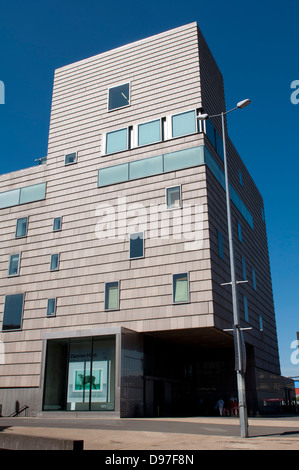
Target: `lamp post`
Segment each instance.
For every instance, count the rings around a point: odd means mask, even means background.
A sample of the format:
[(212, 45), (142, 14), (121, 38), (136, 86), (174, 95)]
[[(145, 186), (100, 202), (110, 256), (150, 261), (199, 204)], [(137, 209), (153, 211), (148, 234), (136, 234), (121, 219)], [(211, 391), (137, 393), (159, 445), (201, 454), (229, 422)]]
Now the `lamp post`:
[(237, 109), (242, 109), (251, 103), (250, 99), (246, 99), (238, 103), (236, 107), (216, 115), (208, 116), (208, 114), (201, 114), (197, 116), (197, 119), (202, 120), (221, 116), (222, 122), (223, 154), (224, 152), (224, 166), (226, 195), (227, 219), (229, 242), (230, 267), (231, 277), (231, 282), (225, 284), (231, 284), (232, 288), (233, 322), (233, 329), (235, 349), (238, 397), (240, 424), (241, 437), (246, 438), (248, 437), (248, 421), (246, 401), (245, 380), (245, 372), (244, 355), (245, 347), (240, 326), (240, 320), (238, 303), (237, 298), (237, 284), (241, 282), (236, 280), (235, 267), (233, 240), (230, 197), (229, 183), (227, 163), (226, 144), (226, 138), (224, 120), (225, 115)]

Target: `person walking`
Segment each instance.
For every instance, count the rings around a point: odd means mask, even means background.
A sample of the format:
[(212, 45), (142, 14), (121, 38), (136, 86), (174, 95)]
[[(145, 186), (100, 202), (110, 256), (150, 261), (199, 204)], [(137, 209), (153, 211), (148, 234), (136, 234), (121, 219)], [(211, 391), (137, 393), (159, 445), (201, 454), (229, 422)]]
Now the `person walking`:
[(219, 410), (220, 417), (221, 415), (222, 417), (223, 411), (224, 401), (220, 398), (216, 404), (216, 408), (220, 409)]

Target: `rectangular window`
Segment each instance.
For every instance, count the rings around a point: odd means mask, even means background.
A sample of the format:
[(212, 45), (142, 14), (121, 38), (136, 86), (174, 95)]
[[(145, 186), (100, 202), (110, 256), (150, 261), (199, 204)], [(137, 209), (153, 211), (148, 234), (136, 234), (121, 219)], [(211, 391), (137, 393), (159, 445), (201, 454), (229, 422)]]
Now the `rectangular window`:
[(20, 189), (16, 189), (16, 190), (7, 191), (7, 192), (0, 193), (0, 207), (1, 209), (4, 208), (17, 205), (19, 204), (20, 193)]
[(244, 318), (246, 322), (249, 322), (248, 305), (248, 301), (246, 296), (244, 295), (243, 294), (243, 298), (244, 314)]
[(62, 227), (62, 217), (56, 217), (55, 219), (54, 217), (53, 224), (53, 231), (60, 231)]
[(20, 259), (21, 255), (19, 254), (13, 254), (15, 255), (11, 255), (9, 261), (8, 276), (18, 276), (19, 274), (20, 263)]
[(259, 315), (259, 328), (262, 333), (263, 330), (263, 319), (261, 315)]
[(119, 282), (111, 282), (105, 284), (105, 310), (112, 310), (119, 309)]
[(17, 220), (16, 227), (15, 238), (19, 238), (26, 237), (27, 235), (28, 217), (24, 217)]
[(73, 164), (77, 162), (77, 153), (75, 152), (68, 154), (65, 155), (65, 165), (68, 165)]
[(129, 165), (129, 176), (130, 180), (136, 179), (153, 175), (163, 173), (163, 160), (162, 156), (157, 156), (131, 162)]
[(16, 330), (21, 329), (23, 312), (24, 294), (15, 294), (13, 295), (7, 295), (5, 298), (4, 312), (3, 316), (2, 331), (12, 330)]
[(246, 280), (247, 279), (246, 268), (246, 262), (244, 258), (242, 256), (242, 274), (243, 280)]
[(110, 111), (114, 109), (118, 109), (130, 105), (130, 85), (129, 83), (125, 83), (125, 84), (113, 87), (109, 89), (108, 104), (108, 110)]
[(252, 268), (252, 278), (253, 286), (254, 290), (257, 290), (256, 283), (256, 277), (255, 270), (256, 269)]
[(47, 316), (55, 316), (56, 314), (56, 298), (50, 298), (52, 299), (48, 299), (47, 308)]
[(177, 137), (179, 136), (191, 134), (196, 132), (196, 122), (195, 111), (188, 111), (190, 112), (186, 112), (172, 116), (172, 137)]
[(138, 145), (140, 146), (156, 142), (159, 142), (161, 139), (161, 121), (159, 120), (155, 120), (153, 121), (141, 124), (138, 125)]
[(130, 259), (141, 258), (144, 256), (144, 243), (143, 232), (138, 232), (140, 233), (136, 233), (130, 234)]
[(113, 153), (129, 149), (128, 148), (128, 130), (129, 129), (126, 128), (114, 131), (113, 131), (106, 134), (106, 154), (108, 154)]
[(124, 164), (118, 165), (101, 169), (98, 173), (98, 186), (100, 187), (118, 183), (126, 181), (128, 181), (129, 177), (129, 165), (130, 164), (126, 163)]
[(19, 204), (21, 204), (33, 202), (45, 199), (46, 193), (46, 183), (40, 183), (42, 184), (31, 185), (33, 186), (24, 187), (20, 189), (20, 199)]
[(203, 146), (199, 147), (196, 147), (177, 151), (169, 153), (164, 155), (164, 172), (174, 171), (177, 170), (196, 166), (204, 164), (204, 150)]
[(170, 209), (180, 208), (181, 206), (181, 187), (179, 186), (174, 186), (176, 187), (171, 187), (166, 189), (166, 196), (167, 208)]
[(219, 258), (220, 256), (223, 260), (224, 259), (223, 242), (223, 236), (221, 232), (219, 231), (217, 231), (218, 245), (218, 252)]
[(181, 274), (174, 274), (173, 277), (173, 302), (176, 303), (189, 302), (189, 288), (188, 273), (185, 273)]
[(50, 271), (57, 271), (59, 268), (59, 254), (55, 254), (51, 255)]
[(242, 229), (241, 225), (239, 221), (237, 221), (238, 237), (239, 240), (242, 244)]

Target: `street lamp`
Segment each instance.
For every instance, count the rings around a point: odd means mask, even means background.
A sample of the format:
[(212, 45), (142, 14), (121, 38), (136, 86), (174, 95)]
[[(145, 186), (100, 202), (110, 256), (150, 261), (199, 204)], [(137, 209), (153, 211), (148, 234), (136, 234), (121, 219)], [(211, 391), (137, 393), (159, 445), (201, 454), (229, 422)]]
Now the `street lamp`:
[(234, 108), (216, 115), (209, 116), (208, 114), (199, 114), (196, 119), (203, 120), (221, 116), (222, 120), (222, 134), (223, 142), (224, 164), (226, 195), (227, 219), (229, 242), (230, 267), (231, 275), (231, 282), (225, 284), (231, 284), (232, 288), (233, 320), (233, 329), (236, 359), (237, 386), (238, 392), (239, 412), (241, 433), (241, 437), (248, 438), (248, 422), (245, 387), (245, 369), (244, 358), (245, 346), (243, 342), (242, 331), (240, 327), (240, 320), (237, 296), (237, 284), (241, 282), (236, 280), (232, 227), (231, 214), (230, 197), (228, 171), (227, 164), (226, 143), (226, 139), (224, 121), (224, 115), (225, 115), (237, 109), (242, 109), (251, 103), (250, 99), (246, 99), (239, 102)]

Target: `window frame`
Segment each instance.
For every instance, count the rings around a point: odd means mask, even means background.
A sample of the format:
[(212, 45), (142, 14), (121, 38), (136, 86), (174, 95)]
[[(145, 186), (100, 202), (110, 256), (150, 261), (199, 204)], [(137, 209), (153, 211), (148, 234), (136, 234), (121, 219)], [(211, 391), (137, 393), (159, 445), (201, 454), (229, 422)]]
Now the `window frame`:
[[(173, 114), (171, 114), (171, 120), (170, 118), (171, 126), (171, 138), (173, 139), (182, 137), (190, 135), (197, 134), (198, 133), (197, 118), (197, 114), (196, 109), (193, 108), (185, 111)], [(189, 114), (194, 113), (194, 130), (190, 132), (186, 133), (183, 133), (178, 135), (174, 135), (174, 121), (173, 121), (175, 117), (186, 114)]]
[[(104, 155), (112, 155), (116, 153), (123, 152), (130, 150), (130, 144), (129, 146), (130, 140), (130, 135), (129, 137), (130, 131), (130, 127), (132, 126), (127, 126), (125, 127), (124, 127), (107, 132), (104, 135), (103, 150), (104, 148)], [(122, 149), (111, 151), (113, 152), (108, 152), (107, 149), (107, 145), (108, 141), (107, 136), (111, 134), (123, 131), (126, 130), (126, 147)]]
[[(17, 293), (19, 294), (14, 294), (6, 295), (5, 297), (3, 315), (1, 332), (17, 331), (21, 331), (22, 329), (23, 318), (24, 310), (25, 297), (25, 293)], [(22, 301), (20, 319), (19, 325), (21, 325), (17, 328), (13, 328), (9, 329), (10, 328), (4, 328), (5, 324), (5, 316), (7, 315), (6, 308), (7, 302), (7, 298), (9, 297), (20, 296), (18, 295), (22, 295)]]
[[(59, 270), (60, 258), (60, 254), (58, 253), (53, 253), (55, 254), (51, 254), (50, 267), (50, 272), (60, 271)], [(56, 268), (52, 268), (52, 260), (54, 256), (57, 256), (57, 266)]]
[[(181, 273), (178, 273), (172, 274), (172, 303), (176, 305), (179, 304), (183, 304), (190, 303), (190, 283), (189, 272), (185, 272)], [(179, 301), (175, 301), (175, 276), (187, 276), (187, 284), (188, 300)]]
[[(65, 154), (64, 161), (64, 165), (67, 166), (72, 165), (77, 163), (78, 157), (78, 152), (76, 151), (74, 152), (72, 152)], [(75, 154), (75, 160), (71, 162), (66, 163), (66, 157), (71, 155)]]
[[(113, 86), (108, 87), (107, 92), (107, 112), (111, 112), (125, 108), (131, 106), (131, 82), (132, 81), (128, 80), (127, 81), (113, 85)], [(128, 98), (129, 103), (128, 104), (110, 109), (109, 108), (110, 94), (110, 90), (123, 86), (125, 85), (129, 85), (129, 100)]]
[[(132, 260), (140, 259), (144, 258), (145, 247), (144, 240), (145, 240), (144, 235), (144, 231), (139, 231), (141, 232), (131, 232), (129, 235), (129, 259)], [(142, 254), (141, 256), (137, 256), (133, 257), (131, 255), (131, 235), (142, 234)]]
[[(9, 255), (9, 257), (8, 272), (7, 277), (15, 277), (19, 276), (20, 271), (21, 253), (20, 251), (19, 253), (15, 253), (11, 255)], [(17, 273), (15, 273), (11, 274), (10, 271), (11, 264), (11, 260), (13, 256), (18, 256), (18, 260)]]
[[(156, 143), (162, 142), (164, 140), (163, 137), (164, 132), (163, 131), (162, 118), (156, 118), (158, 119), (153, 119), (149, 121), (139, 122), (141, 123), (136, 124), (136, 143), (135, 141), (136, 147), (142, 147)], [(141, 144), (139, 142), (139, 130), (141, 126), (144, 126), (148, 124), (154, 123), (155, 122), (159, 122), (159, 130), (160, 136), (159, 140), (155, 140), (147, 143)]]
[[(171, 186), (165, 188), (165, 194), (166, 204), (167, 210), (174, 210), (181, 209), (182, 207), (182, 186), (180, 183), (179, 185)], [(177, 206), (168, 206), (168, 192), (170, 189), (174, 189), (175, 188), (179, 188), (179, 205)]]
[[(57, 300), (57, 298), (49, 298), (47, 301), (47, 312), (46, 316), (48, 317), (52, 317), (56, 316)], [(49, 305), (50, 301), (54, 301), (54, 311), (53, 313), (49, 313)]]
[[(53, 220), (53, 228), (52, 226), (53, 232), (58, 232), (62, 230), (62, 216), (58, 217), (54, 217)], [(55, 220), (58, 220), (59, 218), (60, 224), (60, 225), (58, 229), (56, 229), (54, 228)]]
[[(27, 237), (28, 230), (28, 226), (29, 218), (27, 215), (26, 217), (22, 217), (17, 219), (16, 225), (15, 236), (16, 239), (25, 238)], [(22, 220), (25, 220), (26, 218), (26, 228), (25, 235), (17, 235), (18, 229), (18, 222)]]
[[(110, 281), (112, 282), (107, 282), (105, 283), (104, 302), (104, 310), (107, 311), (112, 311), (119, 310), (120, 308), (120, 281)], [(114, 284), (118, 285), (117, 286), (117, 291), (118, 295), (117, 302), (117, 307), (115, 307), (109, 308), (109, 286), (113, 287), (111, 286)]]

